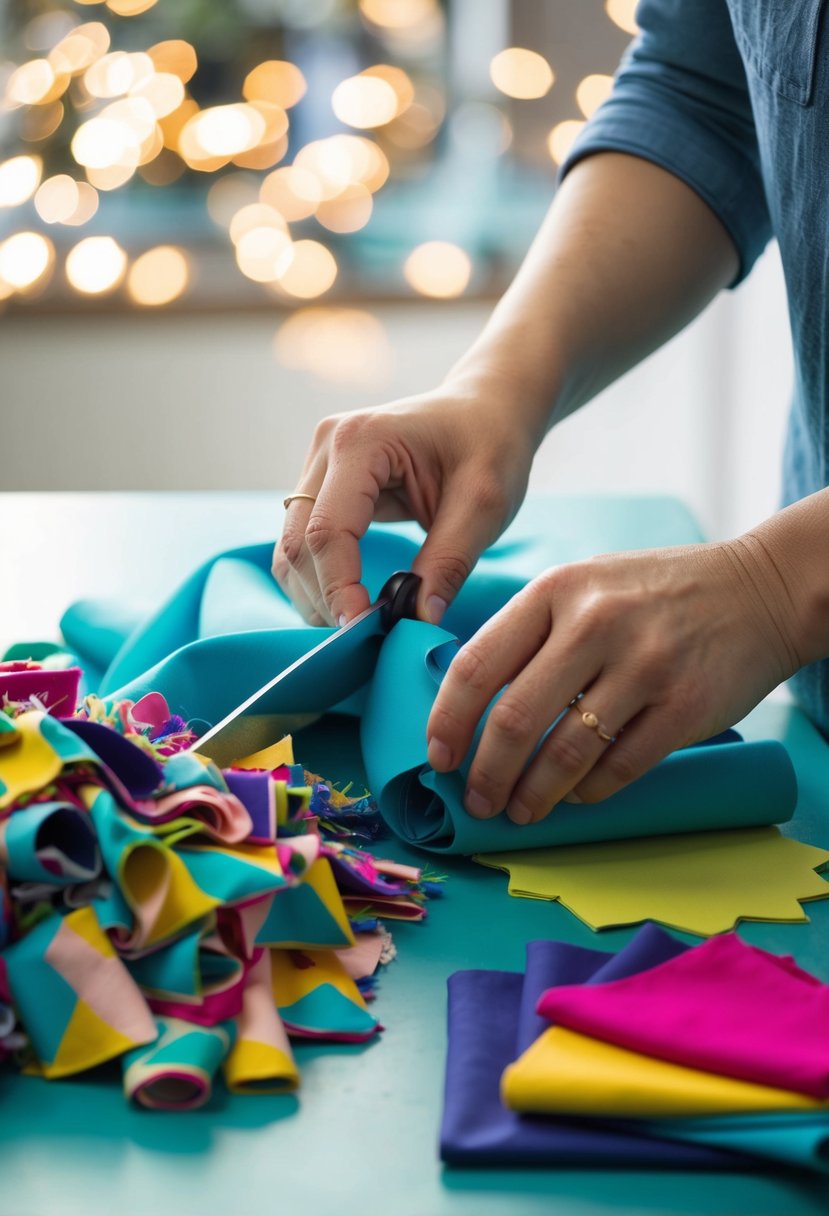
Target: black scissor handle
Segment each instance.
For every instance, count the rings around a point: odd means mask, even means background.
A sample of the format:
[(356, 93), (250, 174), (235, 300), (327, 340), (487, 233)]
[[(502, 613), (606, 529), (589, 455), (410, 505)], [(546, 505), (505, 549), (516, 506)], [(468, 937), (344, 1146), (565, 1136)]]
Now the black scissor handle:
[(380, 601), (386, 601), (381, 610), (381, 620), (386, 633), (400, 620), (405, 618), (416, 619), (417, 598), (421, 583), (420, 577), (409, 571), (398, 571), (391, 575), (384, 585), (378, 597)]

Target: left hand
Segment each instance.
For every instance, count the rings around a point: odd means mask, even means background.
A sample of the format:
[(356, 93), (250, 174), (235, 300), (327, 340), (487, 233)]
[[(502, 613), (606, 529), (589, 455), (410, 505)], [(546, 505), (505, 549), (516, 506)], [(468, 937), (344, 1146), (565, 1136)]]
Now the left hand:
[[(462, 647), (452, 663), (437, 696), (428, 722), (429, 762), (437, 772), (457, 769), (469, 749), (475, 728), (492, 698), (508, 684), (489, 716), (471, 766), (465, 806), (472, 816), (485, 819), (504, 810), (515, 823), (538, 822), (561, 800), (591, 803), (604, 799), (637, 778), (674, 749), (705, 739), (732, 725), (801, 665), (792, 631), (790, 606), (785, 585), (762, 547), (742, 540), (596, 557), (549, 570), (531, 582)], [(526, 765), (546, 731), (581, 692), (584, 696), (569, 710)]]

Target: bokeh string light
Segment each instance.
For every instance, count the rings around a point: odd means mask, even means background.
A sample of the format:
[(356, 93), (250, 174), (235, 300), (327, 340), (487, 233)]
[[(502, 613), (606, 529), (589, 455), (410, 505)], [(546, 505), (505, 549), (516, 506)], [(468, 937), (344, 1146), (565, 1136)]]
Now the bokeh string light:
[[(340, 287), (341, 265), (349, 268), (348, 239), (373, 221), (377, 195), (396, 172), (412, 174), (444, 154), (487, 144), (480, 157), (495, 162), (513, 143), (514, 124), (527, 103), (544, 106), (557, 75), (547, 57), (528, 47), (507, 46), (492, 58), (488, 71), (493, 88), (454, 103), (446, 141), (436, 139), (446, 123), (446, 91), (434, 52), (446, 35), (445, 5), (438, 0), (354, 0), (350, 10), (332, 0), (281, 0), (280, 19), (289, 30), (308, 31), (330, 20), (340, 30), (349, 19), (357, 31), (369, 65), (327, 83), (329, 98), (312, 98), (318, 116), (327, 107), (331, 134), (294, 115), (318, 79), (287, 58), (270, 57), (279, 43), (271, 39), (260, 62), (234, 61), (235, 80), (217, 87), (215, 42), (202, 80), (197, 47), (181, 36), (152, 42), (141, 31), (164, 28), (157, 0), (51, 0), (43, 0), (20, 32), (23, 49), (15, 63), (0, 64), (0, 110), (12, 116), (21, 145), (0, 161), (0, 214), (19, 231), (3, 230), (0, 300), (62, 286), (89, 298), (118, 292), (135, 307), (165, 307), (185, 297), (197, 275), (195, 249), (144, 243), (137, 227), (122, 244), (106, 228), (120, 232), (120, 212), (107, 199), (123, 190), (202, 182), (209, 218), (224, 232), (236, 266), (245, 278), (286, 302), (312, 300)], [(414, 239), (397, 263), (397, 279), (414, 293), (435, 300), (456, 298), (478, 281), (471, 254), (454, 241)], [(547, 137), (548, 156), (560, 165), (582, 126), (612, 89), (612, 77), (592, 72), (576, 88), (577, 114), (555, 124)], [(607, 19), (626, 32), (635, 32), (635, 0), (604, 0)], [(93, 221), (92, 236), (71, 232)], [(62, 257), (66, 273), (52, 274)]]

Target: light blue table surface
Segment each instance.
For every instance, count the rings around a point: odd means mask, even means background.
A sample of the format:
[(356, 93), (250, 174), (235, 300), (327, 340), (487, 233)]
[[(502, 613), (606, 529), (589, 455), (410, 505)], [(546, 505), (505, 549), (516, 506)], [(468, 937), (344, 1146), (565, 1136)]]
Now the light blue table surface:
[[(558, 904), (508, 898), (506, 876), (461, 859), (438, 858), (440, 869), (449, 876), (443, 900), (433, 901), (425, 924), (392, 926), (400, 957), (383, 972), (374, 1009), (387, 1029), (374, 1043), (361, 1047), (296, 1046), (303, 1084), (298, 1097), (231, 1097), (219, 1090), (205, 1110), (183, 1114), (140, 1111), (125, 1105), (116, 1068), (71, 1081), (52, 1082), (0, 1074), (0, 1216), (216, 1216), (227, 1213), (367, 1214), (386, 1210), (398, 1216), (554, 1213), (558, 1216), (599, 1216), (603, 1213), (733, 1216), (809, 1216), (829, 1212), (829, 1178), (748, 1170), (733, 1174), (583, 1170), (445, 1170), (437, 1157), (445, 1042), (445, 980), (454, 969), (470, 967), (522, 969), (525, 942), (538, 937), (560, 938), (580, 945), (616, 949), (631, 937), (630, 931), (592, 932)], [(829, 748), (799, 713), (786, 704), (766, 702), (743, 725), (748, 738), (780, 738), (789, 748), (801, 784), (797, 814), (785, 831), (811, 843), (829, 844)], [(829, 980), (829, 901), (808, 905), (810, 924), (744, 926), (742, 936), (773, 951), (793, 953), (800, 964)], [(361, 763), (354, 723), (328, 719), (296, 737), (297, 759), (337, 780), (360, 779)], [(391, 840), (381, 850), (401, 860), (423, 862), (423, 856)], [(629, 546), (638, 547), (641, 535), (633, 509)], [(87, 513), (91, 532), (103, 496), (79, 496), (97, 499)], [(163, 501), (144, 498), (143, 508), (164, 512)], [(675, 542), (695, 538), (676, 527)], [(6, 619), (6, 626), (21, 630), (23, 621)], [(196, 560), (182, 560), (180, 574), (195, 564)], [(624, 506), (614, 502), (616, 521)]]

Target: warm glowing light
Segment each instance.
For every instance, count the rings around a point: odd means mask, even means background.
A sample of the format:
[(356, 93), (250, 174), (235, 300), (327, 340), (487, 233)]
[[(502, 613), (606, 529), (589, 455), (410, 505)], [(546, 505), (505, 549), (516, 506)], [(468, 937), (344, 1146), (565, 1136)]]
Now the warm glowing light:
[(142, 81), (152, 78), (155, 72), (153, 61), (147, 54), (116, 51), (104, 55), (89, 67), (84, 74), (83, 83), (88, 92), (95, 98), (110, 98), (124, 95)]
[(50, 241), (39, 233), (28, 231), (15, 233), (0, 244), (0, 279), (16, 290), (25, 290), (35, 285), (43, 276), (50, 267), (54, 254), (54, 249)]
[(406, 72), (398, 67), (385, 64), (378, 64), (365, 69), (360, 75), (364, 77), (378, 78), (386, 82), (393, 90), (397, 98), (396, 117), (403, 113), (414, 101), (415, 91), (412, 81)]
[(157, 72), (175, 74), (185, 85), (196, 72), (198, 64), (196, 52), (191, 44), (183, 40), (174, 39), (158, 43), (148, 49), (147, 53), (151, 59)]
[(337, 118), (345, 124), (362, 129), (367, 129), (385, 125), (395, 117), (398, 111), (397, 93), (387, 81), (375, 76), (358, 75), (346, 79), (336, 87), (332, 96), (332, 107)]
[(158, 154), (151, 160), (139, 166), (139, 174), (149, 184), (155, 186), (166, 186), (178, 180), (186, 171), (186, 166), (177, 154), (167, 149), (162, 147)]
[(40, 181), (42, 169), (42, 159), (38, 156), (22, 155), (11, 158), (0, 164), (0, 207), (15, 207), (27, 201), (36, 191)]
[(195, 114), (185, 125), (180, 134), (179, 145), (185, 158), (190, 160), (191, 144), (195, 158), (228, 158), (253, 148), (263, 136), (266, 124), (261, 114), (251, 104), (239, 103), (208, 108)]
[(605, 74), (592, 74), (585, 77), (579, 84), (576, 90), (576, 100), (585, 117), (589, 118), (609, 96), (613, 87), (613, 77)]
[(314, 214), (322, 198), (322, 193), (319, 180), (314, 173), (296, 166), (288, 166), (276, 170), (268, 175), (262, 183), (259, 197), (262, 202), (272, 207), (288, 221), (292, 222), (307, 218)]
[(96, 214), (99, 204), (99, 198), (97, 190), (87, 182), (81, 181), (77, 183), (78, 197), (78, 204), (74, 212), (62, 222), (68, 225), (80, 226), (86, 223)]
[(148, 102), (156, 118), (167, 117), (179, 108), (185, 97), (184, 85), (178, 76), (171, 73), (156, 73), (144, 79), (130, 88), (130, 96), (142, 98)]
[(81, 125), (77, 130), (71, 142), (71, 151), (78, 164), (91, 169), (101, 169), (117, 165), (136, 167), (138, 160), (138, 141), (130, 128), (120, 121), (101, 117), (96, 117)]
[(24, 40), (27, 47), (35, 51), (47, 51), (72, 30), (78, 22), (74, 15), (66, 12), (52, 11), (47, 11), (29, 21), (24, 30)]
[(288, 271), (293, 260), (295, 247), (287, 233), (272, 227), (255, 227), (243, 232), (236, 244), (236, 259), (240, 269), (247, 277), (255, 281), (265, 283), (277, 281)]
[(190, 277), (189, 261), (183, 250), (170, 246), (159, 246), (140, 255), (130, 268), (127, 280), (127, 291), (135, 303), (150, 307), (156, 307), (168, 304), (181, 296), (187, 288)]
[(110, 36), (106, 27), (101, 22), (90, 22), (77, 27), (57, 44), (49, 54), (48, 59), (55, 72), (73, 75), (84, 71), (109, 50)]
[(269, 169), (282, 160), (287, 152), (289, 143), (287, 133), (272, 142), (263, 142), (249, 151), (237, 154), (232, 159), (233, 164), (242, 168), (261, 170)]
[(6, 99), (13, 105), (41, 105), (53, 101), (63, 93), (68, 84), (69, 76), (64, 73), (57, 73), (47, 59), (34, 59), (19, 66), (9, 78), (6, 88)]
[(273, 103), (285, 109), (292, 107), (304, 96), (307, 90), (307, 85), (304, 75), (298, 67), (290, 62), (278, 60), (270, 60), (257, 65), (245, 78), (243, 86), (243, 96), (250, 101), (263, 101)]
[(556, 125), (550, 132), (547, 138), (547, 144), (550, 156), (555, 163), (561, 165), (565, 160), (573, 144), (585, 125), (584, 121), (574, 120), (566, 120)]
[(48, 138), (59, 128), (64, 116), (64, 106), (59, 100), (48, 104), (29, 107), (23, 110), (20, 117), (20, 132), (21, 138), (28, 142), (38, 142)]
[(154, 6), (157, 0), (106, 0), (107, 7), (114, 13), (119, 16), (128, 17), (135, 16), (144, 13)]
[[(228, 229), (237, 212), (249, 205), (256, 203), (259, 199), (259, 180), (253, 173), (235, 172), (221, 177), (210, 186), (207, 195), (207, 210), (215, 225)], [(268, 204), (269, 200), (263, 198), (263, 202)]]
[(419, 245), (411, 252), (404, 265), (404, 274), (410, 285), (421, 294), (436, 298), (452, 298), (461, 295), (469, 283), (472, 267), (468, 254), (459, 246), (449, 242), (433, 241)]
[(319, 223), (332, 232), (341, 233), (355, 232), (365, 226), (370, 218), (373, 207), (372, 195), (362, 183), (354, 183), (332, 199), (323, 201), (317, 206), (316, 217)]
[(158, 121), (163, 133), (165, 146), (174, 151), (179, 151), (181, 133), (186, 125), (199, 111), (198, 104), (191, 98), (186, 98), (179, 107), (170, 115)]
[(399, 148), (408, 149), (416, 149), (424, 146), (435, 138), (440, 124), (429, 108), (416, 101), (408, 109), (388, 127), (385, 134), (389, 141)]
[(437, 8), (435, 0), (360, 0), (360, 11), (367, 20), (378, 26), (395, 31), (405, 31), (433, 18)]
[(274, 353), (284, 366), (309, 373), (323, 380), (351, 384), (365, 388), (378, 387), (387, 381), (393, 366), (393, 352), (385, 329), (380, 319), (370, 312), (361, 309), (318, 306), (297, 309), (282, 324), (274, 337)]
[(490, 76), (496, 88), (508, 96), (518, 99), (536, 99), (545, 96), (554, 83), (554, 74), (547, 60), (536, 52), (524, 48), (512, 47), (499, 52), (490, 62)]
[(75, 214), (80, 202), (79, 186), (69, 175), (61, 174), (52, 177), (43, 182), (35, 195), (34, 204), (40, 218), (46, 223), (65, 223)]
[(605, 0), (605, 9), (609, 18), (620, 28), (627, 33), (634, 35), (640, 31), (634, 15), (639, 0)]
[(311, 142), (300, 149), (295, 158), (295, 166), (315, 175), (320, 183), (321, 198), (330, 199), (341, 193), (348, 185), (359, 181), (374, 193), (384, 184), (389, 174), (388, 161), (381, 149), (370, 140), (364, 137), (343, 134)]
[(90, 185), (96, 190), (118, 190), (134, 177), (138, 164), (131, 165), (106, 165), (101, 169), (86, 168), (86, 175)]
[(336, 278), (338, 269), (335, 258), (325, 246), (313, 240), (300, 240), (293, 245), (293, 257), (290, 264), (279, 280), (279, 287), (289, 294), (298, 298), (309, 299), (322, 295), (332, 286)]
[(255, 229), (269, 228), (287, 234), (287, 225), (283, 216), (273, 208), (261, 203), (255, 203), (244, 206), (233, 215), (229, 227), (229, 234), (233, 243), (237, 244), (246, 233)]
[(103, 294), (116, 288), (124, 277), (128, 256), (113, 238), (106, 236), (85, 238), (75, 245), (66, 257), (66, 273), (69, 283), (78, 291), (85, 294)]

